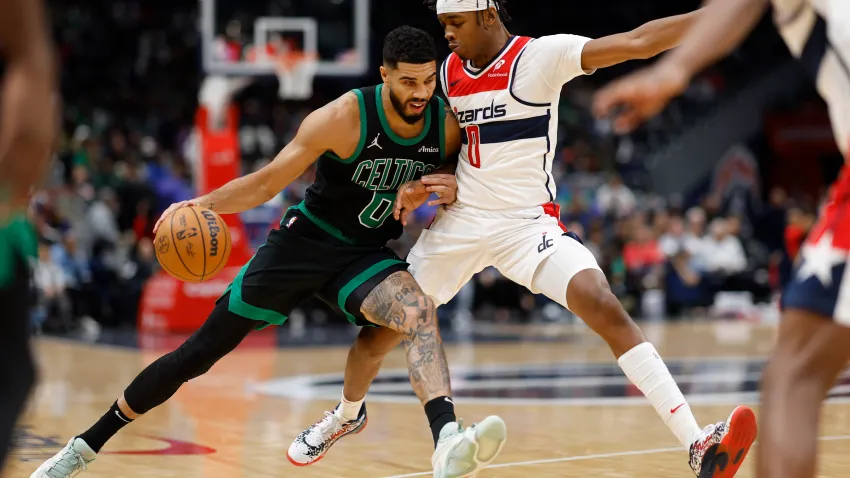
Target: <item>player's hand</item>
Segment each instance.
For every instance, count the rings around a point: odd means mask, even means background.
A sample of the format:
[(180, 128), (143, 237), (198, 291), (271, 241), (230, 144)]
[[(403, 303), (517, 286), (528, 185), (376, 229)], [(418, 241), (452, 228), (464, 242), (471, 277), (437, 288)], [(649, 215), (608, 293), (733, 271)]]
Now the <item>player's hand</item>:
[(425, 203), (429, 198), (431, 193), (427, 191), (427, 187), (423, 184), (421, 180), (415, 180), (404, 184), (399, 187), (396, 197), (395, 205), (393, 214), (396, 220), (399, 220), (403, 226), (407, 226), (407, 219), (410, 213)]
[(438, 199), (428, 202), (428, 206), (441, 205), (448, 205), (452, 204), (456, 201), (458, 188), (456, 176), (453, 174), (433, 174), (421, 177), (421, 182), (427, 186), (426, 190), (437, 195)]
[(595, 94), (593, 108), (595, 116), (602, 118), (613, 116), (613, 128), (618, 133), (629, 133), (645, 121), (656, 115), (675, 97), (684, 92), (690, 80), (690, 75), (675, 65), (659, 64), (659, 65), (643, 69), (615, 81), (604, 87)]
[(153, 230), (154, 234), (156, 234), (160, 226), (168, 216), (178, 209), (185, 207), (197, 206), (200, 204), (194, 199), (190, 200), (187, 200), (176, 203), (173, 204), (166, 209), (156, 223)]

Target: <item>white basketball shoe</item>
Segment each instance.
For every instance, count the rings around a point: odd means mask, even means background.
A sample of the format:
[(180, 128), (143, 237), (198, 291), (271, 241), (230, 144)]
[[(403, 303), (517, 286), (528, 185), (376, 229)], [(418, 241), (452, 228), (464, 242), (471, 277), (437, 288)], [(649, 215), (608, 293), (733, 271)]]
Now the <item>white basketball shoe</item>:
[(44, 462), (29, 478), (70, 478), (86, 470), (88, 465), (95, 460), (97, 455), (82, 438), (72, 438), (64, 448), (51, 458)]
[(433, 478), (457, 478), (471, 476), (476, 476), (479, 471), (489, 465), (496, 457), (504, 446), (506, 439), (506, 424), (499, 416), (490, 416), (466, 429), (462, 428), (462, 421), (449, 423), (442, 428), (435, 452), (432, 457)]

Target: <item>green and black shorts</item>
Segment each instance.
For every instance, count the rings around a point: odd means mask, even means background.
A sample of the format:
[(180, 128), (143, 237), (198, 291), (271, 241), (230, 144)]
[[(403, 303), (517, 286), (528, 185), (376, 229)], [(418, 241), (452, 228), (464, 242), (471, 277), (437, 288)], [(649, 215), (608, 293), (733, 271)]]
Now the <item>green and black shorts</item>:
[(365, 319), (360, 310), (361, 305), (373, 288), (395, 272), (407, 270), (408, 265), (387, 247), (354, 245), (333, 234), (333, 227), (321, 221), (300, 205), (290, 209), (282, 220), (280, 229), (270, 231), (266, 242), (242, 269), (219, 301), (227, 300), (229, 311), (246, 318), (262, 322), (258, 328), (283, 324), (291, 312), (305, 299), (315, 296), (346, 316), (349, 321), (360, 326), (375, 325)]

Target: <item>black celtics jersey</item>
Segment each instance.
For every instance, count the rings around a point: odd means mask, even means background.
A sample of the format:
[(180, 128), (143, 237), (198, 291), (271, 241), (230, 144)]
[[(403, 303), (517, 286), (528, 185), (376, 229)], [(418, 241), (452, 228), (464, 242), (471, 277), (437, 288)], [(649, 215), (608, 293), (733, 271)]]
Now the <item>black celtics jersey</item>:
[[(350, 158), (341, 158), (329, 151), (318, 159), (316, 180), (307, 191), (305, 201), (297, 207), (310, 219), (329, 233), (349, 243), (364, 245), (384, 245), (387, 241), (398, 238), (402, 232), (402, 226), (392, 215), (397, 191), (400, 185), (429, 173), (441, 165), (445, 158), (445, 113), (443, 100), (434, 96), (426, 107), (424, 128), (418, 137), (409, 139), (399, 137), (391, 129), (384, 110), (381, 94), (383, 85), (353, 90), (358, 97), (360, 111), (360, 139), (355, 151)], [(328, 134), (334, 134), (333, 125), (328, 125)]]

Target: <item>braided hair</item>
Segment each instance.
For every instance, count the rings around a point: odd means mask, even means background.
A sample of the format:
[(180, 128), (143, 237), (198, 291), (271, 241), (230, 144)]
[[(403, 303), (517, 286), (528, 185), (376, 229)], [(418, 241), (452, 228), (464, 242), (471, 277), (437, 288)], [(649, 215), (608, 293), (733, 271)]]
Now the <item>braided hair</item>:
[[(496, 8), (502, 23), (510, 22), (511, 18), (507, 11), (505, 6), (508, 0), (476, 0), (476, 2), (485, 2), (488, 9), (492, 6)], [(437, 0), (424, 0), (424, 4), (433, 11), (436, 11)]]

